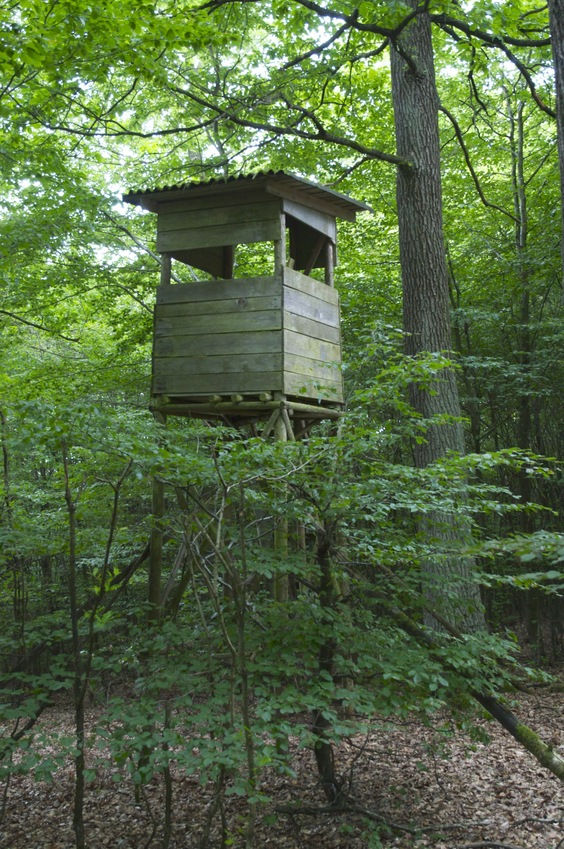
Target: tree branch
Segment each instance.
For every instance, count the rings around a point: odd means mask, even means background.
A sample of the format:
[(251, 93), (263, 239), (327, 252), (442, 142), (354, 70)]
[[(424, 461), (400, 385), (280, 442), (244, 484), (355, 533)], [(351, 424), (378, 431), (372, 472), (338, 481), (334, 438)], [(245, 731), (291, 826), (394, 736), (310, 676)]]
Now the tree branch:
[[(189, 90), (174, 86), (172, 90), (187, 97), (205, 108), (213, 110), (222, 118), (239, 126), (264, 131), (278, 136), (285, 135), (294, 136), (306, 140), (327, 142), (354, 150), (373, 160), (383, 161), (400, 166), (411, 166), (411, 162), (401, 157), (368, 147), (354, 140), (339, 136), (325, 129), (316, 117), (311, 118), (311, 114), (301, 107), (293, 107), (300, 108), (304, 117), (310, 117), (319, 129), (316, 133), (299, 129), (297, 125), (293, 126), (284, 126), (242, 118), (235, 113), (207, 101)], [(254, 2), (254, 0), (244, 0), (248, 2)]]
[(522, 47), (537, 47), (550, 45), (550, 39), (515, 39), (508, 37), (500, 37), (479, 29), (474, 29), (465, 23), (444, 14), (438, 15), (431, 14), (429, 19), (452, 37), (456, 38), (455, 30), (459, 30), (471, 38), (475, 38), (481, 41), (486, 45), (501, 50), (520, 72), (526, 83), (533, 99), (540, 109), (551, 117), (556, 119), (556, 113), (542, 101), (537, 91), (529, 70), (519, 58), (511, 51), (507, 45)]
[[(468, 692), (494, 719), (544, 767), (557, 777), (560, 781), (564, 783), (564, 758), (554, 750), (550, 745), (545, 743), (536, 732), (518, 720), (516, 716), (497, 699), (493, 696), (476, 690), (470, 687)], [(448, 660), (436, 653), (437, 645), (433, 637), (425, 631), (403, 611), (397, 608), (393, 608), (389, 611), (403, 629), (420, 643), (428, 648), (432, 657), (439, 661), (445, 668), (449, 668)], [(451, 633), (457, 630), (452, 626), (448, 626)]]
[(450, 111), (441, 104), (438, 109), (448, 118), (452, 125), (457, 139), (462, 150), (466, 164), (471, 175), (475, 186), (481, 201), (486, 207), (495, 209), (515, 222), (517, 222), (516, 216), (499, 206), (488, 201), (485, 196), (478, 177), (472, 165), (468, 150), (465, 144), (462, 131), (457, 121)]
[[(319, 17), (342, 22), (361, 32), (367, 32), (380, 35), (387, 38), (397, 37), (404, 28), (416, 17), (427, 10), (428, 0), (413, 10), (394, 28), (384, 27), (377, 24), (363, 23), (358, 20), (358, 9), (350, 15), (325, 8), (313, 0), (293, 0), (293, 2), (316, 13)], [(213, 11), (223, 6), (238, 3), (260, 2), (258, 0), (210, 0), (198, 9)]]
[[(38, 124), (47, 129), (56, 132), (61, 132), (86, 138), (112, 138), (131, 137), (145, 139), (174, 135), (194, 133), (211, 125), (216, 117), (188, 126), (183, 126), (145, 132), (138, 130), (128, 129), (114, 120), (103, 122), (104, 130), (98, 130), (88, 127), (71, 126), (63, 124), (53, 124), (45, 119), (35, 110), (27, 110), (23, 104), (17, 103), (22, 112), (27, 112)], [(110, 126), (118, 127), (120, 129), (109, 129)], [(102, 122), (94, 121), (94, 124)]]
[(376, 48), (372, 50), (356, 54), (348, 59), (347, 61), (352, 64), (358, 61), (365, 59), (370, 59), (375, 57), (381, 54), (386, 48), (390, 42), (389, 38), (385, 38), (383, 42)]
[(454, 844), (452, 849), (524, 849), (524, 847), (514, 845), (500, 842), (496, 840), (487, 840), (469, 843)]
[(508, 36), (497, 36), (480, 29), (472, 27), (464, 22), (445, 13), (439, 14), (430, 14), (431, 21), (442, 28), (446, 27), (459, 30), (469, 36), (474, 37), (490, 45), (500, 47), (505, 44), (508, 44), (515, 47), (532, 48), (537, 47), (550, 46), (551, 42), (550, 37), (539, 39), (521, 39)]
[(79, 338), (70, 337), (52, 330), (45, 326), (26, 319), (11, 312), (0, 308), (0, 313), (10, 317), (19, 322), (26, 325), (50, 334), (69, 342), (77, 343), (81, 342)]
[[(108, 220), (120, 231), (126, 235), (142, 250), (150, 256), (162, 267), (162, 257), (153, 251), (137, 237), (124, 225), (119, 222), (106, 211), (102, 211), (103, 216)], [(152, 310), (138, 298), (123, 286), (119, 287), (123, 289), (135, 299), (145, 309), (152, 314)], [(184, 282), (171, 271), (171, 279), (178, 283)]]
[(355, 9), (352, 16), (339, 27), (333, 35), (320, 45), (286, 63), (282, 66), (281, 70), (287, 70), (292, 67), (299, 64), (312, 56), (321, 54), (324, 50), (337, 40), (342, 34), (351, 28), (352, 24), (358, 17), (358, 10)]

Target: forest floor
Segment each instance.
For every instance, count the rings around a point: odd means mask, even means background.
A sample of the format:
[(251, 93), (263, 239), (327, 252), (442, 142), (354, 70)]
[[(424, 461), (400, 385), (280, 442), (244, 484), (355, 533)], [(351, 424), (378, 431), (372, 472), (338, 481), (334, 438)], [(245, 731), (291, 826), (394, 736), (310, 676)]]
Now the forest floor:
[[(262, 789), (273, 800), (258, 809), (255, 846), (282, 849), (511, 849), (562, 849), (564, 845), (564, 785), (546, 771), (494, 722), (478, 721), (490, 738), (489, 744), (474, 741), (462, 730), (446, 736), (438, 720), (434, 728), (412, 721), (384, 725), (375, 721), (370, 733), (343, 743), (334, 755), (350, 800), (341, 812), (329, 811), (317, 781), (314, 758), (310, 751), (294, 752), (295, 779), (266, 772)], [(96, 780), (87, 786), (85, 811), (86, 849), (163, 849), (163, 786), (156, 780), (147, 786), (142, 804), (136, 804), (131, 783), (116, 784), (109, 773), (99, 772)], [(58, 770), (53, 785), (35, 781), (27, 775), (13, 775), (5, 797), (5, 810), (0, 832), (0, 849), (71, 849), (74, 845), (72, 818), (73, 771), (71, 764)], [(214, 789), (199, 784), (196, 778), (173, 774), (173, 824), (169, 849), (197, 849), (204, 846), (202, 839)], [(564, 754), (564, 695), (541, 689), (534, 695), (518, 695), (514, 711)], [(220, 812), (212, 815), (208, 849), (245, 846), (242, 833), (247, 811), (245, 798), (225, 796), (223, 834)], [(72, 710), (59, 707), (43, 720), (53, 730), (72, 734)], [(94, 711), (87, 720), (95, 721)]]

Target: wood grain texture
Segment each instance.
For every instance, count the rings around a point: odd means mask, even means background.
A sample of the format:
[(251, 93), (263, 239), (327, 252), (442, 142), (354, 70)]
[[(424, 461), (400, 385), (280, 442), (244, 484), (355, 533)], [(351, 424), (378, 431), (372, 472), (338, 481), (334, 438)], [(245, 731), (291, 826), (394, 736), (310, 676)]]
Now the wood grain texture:
[(157, 233), (156, 247), (158, 252), (167, 252), (219, 246), (271, 241), (280, 238), (281, 226), (280, 217), (267, 219), (263, 218), (246, 222), (235, 222), (228, 227), (224, 225), (214, 225), (195, 227), (184, 230), (175, 230)]
[(219, 315), (225, 313), (236, 315), (246, 312), (267, 311), (275, 310), (280, 312), (281, 296), (247, 298), (232, 298), (213, 301), (206, 301), (182, 302), (158, 305), (158, 317), (161, 319), (179, 316)]
[(285, 371), (303, 375), (309, 377), (313, 377), (322, 383), (327, 382), (332, 384), (340, 382), (340, 372), (338, 364), (334, 363), (328, 363), (295, 354), (285, 353), (284, 360)]
[(288, 198), (283, 201), (283, 209), (286, 214), (307, 225), (319, 232), (327, 236), (334, 242), (336, 239), (336, 223), (334, 218), (330, 215), (323, 212), (306, 207)]
[(166, 201), (161, 201), (158, 206), (158, 216), (165, 215), (172, 213), (180, 213), (195, 210), (205, 210), (219, 207), (217, 206), (225, 207), (240, 206), (243, 201), (246, 205), (255, 203), (260, 204), (265, 203), (265, 195), (263, 191), (257, 190), (249, 187), (242, 198), (240, 193), (223, 192), (220, 199), (216, 194), (212, 193), (207, 196), (196, 196), (190, 193), (183, 198)]
[(281, 297), (281, 282), (277, 278), (269, 277), (258, 277), (241, 280), (203, 281), (191, 283), (178, 284), (158, 288), (156, 299), (157, 304), (205, 301), (254, 297), (276, 296)]
[(314, 338), (327, 341), (340, 346), (340, 331), (338, 326), (325, 324), (305, 317), (290, 313), (284, 313), (284, 328)]
[(284, 330), (284, 351), (289, 354), (294, 354), (319, 361), (323, 363), (339, 365), (341, 361), (341, 355), (340, 346), (314, 337), (288, 330)]
[(196, 394), (208, 395), (213, 393), (230, 394), (237, 392), (244, 393), (257, 393), (263, 391), (265, 386), (272, 387), (272, 391), (283, 391), (282, 374), (281, 369), (274, 372), (257, 372), (250, 374), (204, 374), (196, 375), (188, 373), (178, 374), (153, 375), (152, 394), (166, 394), (172, 396), (188, 396)]
[[(272, 372), (281, 371), (282, 367), (282, 353), (263, 353), (259, 357), (247, 354), (209, 355), (193, 356), (188, 359), (184, 357), (177, 357), (155, 358), (154, 363), (154, 376), (169, 375), (183, 375), (188, 371), (189, 375), (202, 375), (231, 374), (246, 375), (252, 373)], [(240, 391), (238, 388), (231, 391)], [(186, 368), (189, 363), (189, 370)]]
[(283, 280), (285, 287), (307, 294), (318, 299), (334, 305), (339, 305), (339, 295), (337, 290), (323, 283), (305, 275), (300, 272), (290, 268), (284, 268)]
[(303, 292), (300, 292), (294, 289), (286, 289), (284, 296), (284, 309), (285, 313), (290, 313), (305, 317), (315, 321), (335, 327), (339, 327), (339, 311), (337, 306), (313, 297)]
[(341, 381), (331, 382), (325, 381), (322, 383), (314, 378), (286, 371), (284, 374), (284, 393), (289, 396), (293, 396), (301, 398), (304, 400), (330, 401), (342, 404), (343, 398), (342, 385)]
[(283, 391), (304, 399), (342, 401), (342, 389), (338, 294), (328, 286), (286, 267), (278, 277), (260, 277), (247, 280), (229, 280), (180, 284), (159, 287), (155, 309), (155, 331), (153, 351), (153, 393), (175, 395), (269, 393)]
[[(170, 212), (165, 214), (161, 213), (158, 217), (157, 224), (157, 232), (182, 231), (211, 226), (223, 226), (226, 237), (230, 236), (232, 226), (237, 226), (242, 223), (253, 222), (268, 219), (276, 220), (279, 216), (280, 206), (277, 201), (269, 200), (262, 203), (241, 203), (231, 206), (211, 206), (183, 211)], [(231, 243), (231, 238), (227, 238), (223, 240)]]
[(190, 358), (190, 362), (186, 364), (191, 366), (192, 358), (201, 356), (204, 351), (206, 356), (211, 356), (241, 354), (266, 354), (282, 352), (282, 331), (252, 331), (245, 333), (224, 333), (205, 335), (186, 335), (155, 337), (153, 353), (155, 358), (180, 357)]
[(160, 319), (157, 315), (155, 322), (155, 336), (182, 335), (208, 335), (206, 334), (235, 332), (242, 333), (258, 330), (278, 330), (282, 328), (282, 316), (280, 310), (264, 310), (266, 311), (243, 312), (235, 317), (232, 313), (211, 314), (213, 315), (179, 316)]

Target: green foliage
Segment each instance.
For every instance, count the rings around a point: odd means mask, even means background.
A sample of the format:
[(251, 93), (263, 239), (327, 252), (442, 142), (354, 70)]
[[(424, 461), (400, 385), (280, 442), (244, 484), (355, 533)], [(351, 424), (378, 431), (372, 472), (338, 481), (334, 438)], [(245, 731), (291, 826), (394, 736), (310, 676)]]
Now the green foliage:
[[(323, 20), (300, 3), (226, 5), (211, 12), (192, 2), (23, 2), (7, 11), (0, 43), (0, 178), (2, 182), (0, 351), (5, 367), (0, 377), (3, 471), (0, 485), (0, 642), (2, 709), (0, 776), (28, 773), (47, 780), (77, 748), (77, 740), (47, 740), (41, 728), (42, 712), (86, 692), (96, 698), (101, 715), (86, 737), (90, 779), (99, 765), (139, 788), (174, 768), (224, 792), (244, 796), (250, 809), (264, 802), (260, 777), (270, 771), (292, 775), (290, 736), (303, 748), (333, 742), (414, 712), (425, 718), (448, 705), (467, 723), (471, 690), (497, 695), (510, 686), (518, 648), (501, 616), (500, 635), (434, 633), (432, 649), (402, 626), (400, 613), (428, 635), (425, 564), (472, 556), (486, 597), (505, 611), (513, 592), (533, 591), (561, 604), (563, 541), (557, 525), (562, 509), (562, 321), (556, 246), (558, 231), (553, 126), (530, 105), (527, 87), (467, 27), (519, 39), (525, 26), (542, 33), (546, 14), (521, 3), (475, 3), (463, 16), (464, 31), (435, 30), (436, 72), (442, 102), (456, 117), (487, 206), (480, 199), (449, 119), (442, 115), (444, 209), (450, 268), (454, 352), (404, 357), (393, 169), (377, 157), (395, 150), (390, 86), (382, 30), (397, 25), (407, 12), (405, 3), (331, 3)], [(118, 196), (129, 187), (171, 184), (278, 166), (332, 185), (372, 204), (373, 210), (340, 230), (338, 277), (342, 306), (348, 413), (335, 430), (321, 426), (301, 443), (280, 445), (217, 425), (179, 420), (160, 427), (148, 412), (153, 297), (158, 274), (152, 220), (122, 207)], [(455, 368), (471, 454), (445, 457), (424, 469), (413, 468), (412, 446), (424, 442), (430, 426), (452, 426), (453, 416), (420, 417), (407, 400), (410, 384), (433, 395), (445, 371)], [(148, 617), (145, 545), (157, 523), (151, 514), (151, 483), (156, 478), (166, 485), (161, 619)], [(438, 516), (473, 532), (458, 538), (422, 531), (419, 520)], [(548, 49), (541, 45), (534, 55), (534, 84), (549, 103)], [(264, 271), (264, 256), (253, 246), (240, 253), (240, 272)], [(274, 530), (287, 523), (288, 550), (273, 551)], [(386, 833), (367, 822), (365, 845), (381, 846)], [(442, 590), (446, 608), (462, 587), (453, 576)], [(288, 584), (288, 600), (273, 601), (273, 582)], [(441, 3), (432, 14), (460, 15), (457, 4)], [(355, 13), (365, 29), (338, 30)], [(75, 505), (73, 536), (70, 531), (69, 500)], [(177, 273), (189, 286), (190, 268)]]

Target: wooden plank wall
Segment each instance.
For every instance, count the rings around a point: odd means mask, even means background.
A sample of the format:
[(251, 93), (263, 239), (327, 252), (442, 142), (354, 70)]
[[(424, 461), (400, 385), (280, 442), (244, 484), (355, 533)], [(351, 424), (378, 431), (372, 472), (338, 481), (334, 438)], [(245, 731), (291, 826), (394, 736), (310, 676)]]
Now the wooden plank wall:
[(342, 374), (340, 369), (341, 359), (339, 307), (339, 295), (335, 289), (287, 267), (284, 271), (284, 390), (287, 395), (296, 395), (313, 400), (321, 399), (343, 402)]
[(155, 311), (152, 394), (185, 395), (274, 391), (282, 391), (282, 295), (280, 278), (265, 277), (251, 279), (159, 286)]
[(225, 244), (226, 234), (229, 234), (230, 244), (242, 244), (280, 239), (282, 230), (280, 203), (276, 198), (265, 200), (264, 195), (247, 194), (243, 200), (239, 197), (222, 197), (220, 207), (216, 197), (195, 198), (190, 205), (190, 210), (185, 212), (187, 203), (180, 201), (163, 204), (159, 211), (157, 223), (157, 252), (171, 252), (220, 246)]
[(240, 393), (281, 392), (303, 399), (343, 402), (340, 362), (339, 298), (335, 289), (286, 267), (282, 276), (159, 286), (155, 309), (152, 394), (179, 396)]

